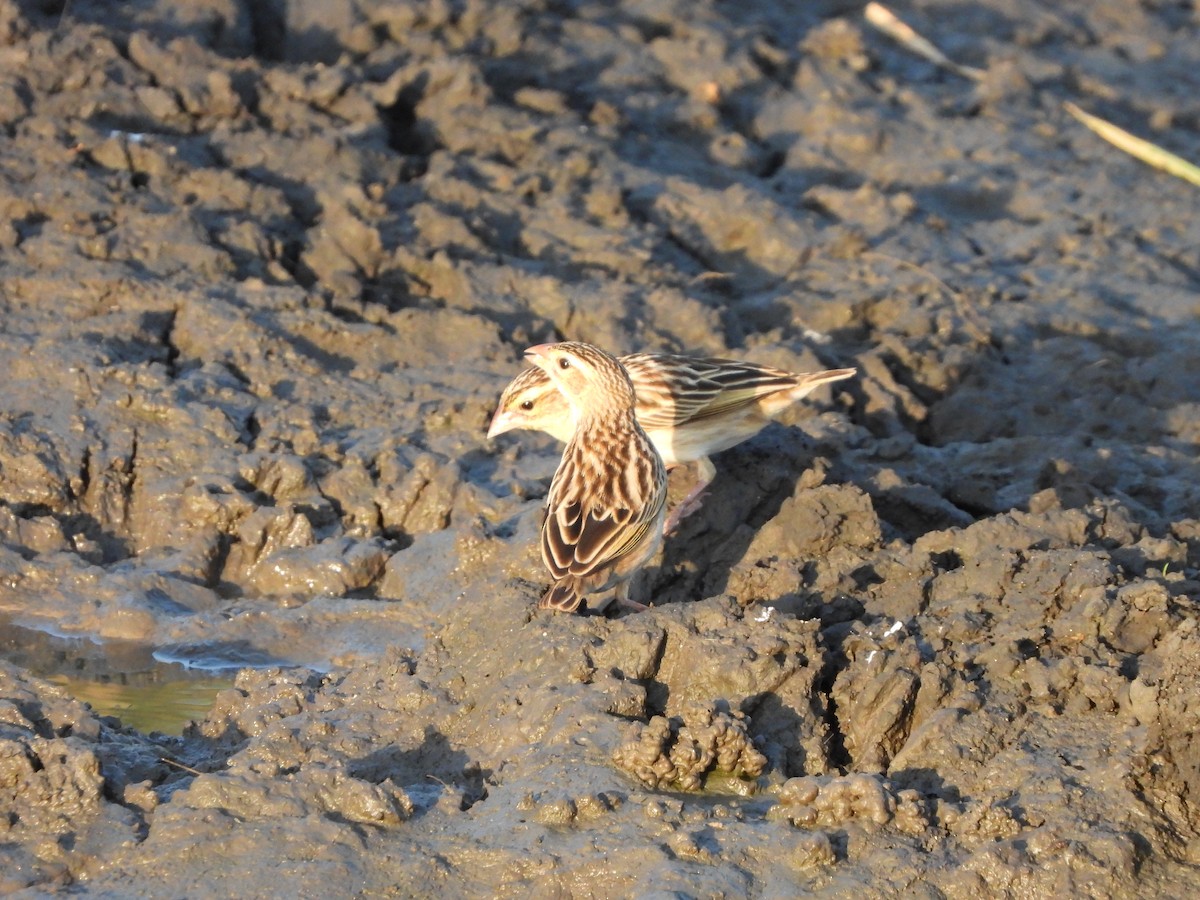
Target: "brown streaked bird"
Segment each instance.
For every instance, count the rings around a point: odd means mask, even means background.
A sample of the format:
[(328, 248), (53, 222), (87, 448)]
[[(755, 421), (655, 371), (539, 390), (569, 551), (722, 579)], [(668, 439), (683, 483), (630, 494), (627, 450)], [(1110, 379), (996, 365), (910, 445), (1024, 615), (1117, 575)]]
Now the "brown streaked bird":
[[(847, 368), (796, 374), (764, 365), (718, 358), (701, 358), (659, 353), (640, 353), (618, 358), (632, 380), (636, 394), (635, 415), (668, 468), (697, 462), (698, 483), (676, 507), (664, 527), (669, 534), (684, 517), (698, 508), (705, 490), (717, 472), (709, 457), (753, 437), (782, 411), (822, 384), (850, 378), (857, 369)], [(488, 438), (516, 429), (540, 430), (564, 442), (570, 438), (574, 424), (572, 410), (566, 399), (539, 367), (522, 371), (504, 390), (488, 431)]]
[(541, 554), (554, 582), (539, 602), (539, 607), (568, 612), (577, 610), (589, 595), (615, 588), (618, 602), (634, 608), (645, 609), (628, 598), (629, 580), (654, 553), (661, 542), (667, 491), (666, 471), (657, 451), (634, 415), (635, 389), (625, 369), (610, 355), (591, 345), (574, 341), (530, 347), (525, 354), (546, 376), (568, 405), (567, 417), (573, 426), (561, 460), (550, 487), (541, 534)]

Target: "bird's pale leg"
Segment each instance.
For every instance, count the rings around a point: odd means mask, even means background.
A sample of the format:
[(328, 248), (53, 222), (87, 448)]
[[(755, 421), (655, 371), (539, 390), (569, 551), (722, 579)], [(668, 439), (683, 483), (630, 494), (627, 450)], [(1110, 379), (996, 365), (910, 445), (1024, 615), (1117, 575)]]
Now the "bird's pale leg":
[(631, 587), (631, 581), (625, 581), (617, 587), (613, 593), (603, 600), (589, 606), (589, 612), (596, 614), (602, 614), (609, 605), (614, 601), (620, 606), (635, 611), (646, 611), (649, 607), (631, 599), (629, 595)]
[(703, 457), (697, 461), (698, 481), (694, 488), (675, 507), (666, 521), (663, 528), (663, 534), (668, 535), (673, 533), (683, 519), (700, 508), (707, 488), (716, 475), (716, 468), (708, 457)]

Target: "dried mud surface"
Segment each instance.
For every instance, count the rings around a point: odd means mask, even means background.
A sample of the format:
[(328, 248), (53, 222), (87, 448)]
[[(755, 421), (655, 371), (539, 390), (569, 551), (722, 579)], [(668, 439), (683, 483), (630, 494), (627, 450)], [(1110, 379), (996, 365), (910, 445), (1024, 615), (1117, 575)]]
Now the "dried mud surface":
[[(1200, 627), (1200, 425), (1200, 230), (1194, 189), (1122, 156), (1061, 111), (1067, 99), (1198, 159), (1200, 20), (1185, 4), (918, 3), (898, 11), (957, 60), (986, 71), (978, 83), (939, 71), (866, 28), (857, 4), (457, 2), (39, 2), (0, 1), (0, 302), (0, 612), (60, 633), (143, 644), (171, 657), (252, 665), (180, 739), (137, 733), (11, 663), (0, 663), (0, 891), (33, 897), (60, 890), (112, 897), (410, 895), (479, 897), (752, 896), (1184, 896), (1200, 877)], [(647, 348), (741, 356), (797, 370), (854, 364), (860, 377), (822, 391), (750, 442), (721, 455), (710, 499), (667, 543), (639, 587), (654, 609), (612, 619), (534, 615), (543, 577), (533, 540), (557, 450), (539, 436), (483, 437), (494, 401), (527, 345), (565, 335), (624, 352)]]

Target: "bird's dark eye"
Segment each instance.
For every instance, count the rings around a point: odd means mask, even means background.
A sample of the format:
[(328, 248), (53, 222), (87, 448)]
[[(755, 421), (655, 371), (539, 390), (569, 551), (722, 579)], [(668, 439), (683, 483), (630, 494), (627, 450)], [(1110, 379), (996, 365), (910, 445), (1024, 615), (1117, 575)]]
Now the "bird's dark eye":
[(531, 400), (525, 400), (520, 404), (520, 408), (525, 411), (531, 411), (534, 406), (534, 402)]
[(559, 365), (561, 369), (565, 370), (570, 368), (571, 364), (570, 360), (566, 357), (562, 357), (559, 361)]

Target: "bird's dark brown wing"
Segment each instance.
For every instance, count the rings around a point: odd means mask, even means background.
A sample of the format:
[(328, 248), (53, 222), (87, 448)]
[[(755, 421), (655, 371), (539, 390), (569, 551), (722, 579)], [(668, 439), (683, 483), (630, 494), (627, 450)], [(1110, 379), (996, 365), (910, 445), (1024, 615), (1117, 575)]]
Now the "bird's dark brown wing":
[(637, 417), (646, 430), (664, 429), (714, 416), (749, 405), (764, 395), (794, 387), (797, 379), (789, 373), (772, 367), (718, 358), (696, 358), (663, 354), (635, 354), (621, 359), (635, 382), (637, 393)]
[(658, 489), (658, 480), (665, 479), (656, 456), (651, 458), (652, 465), (636, 468), (635, 456), (648, 451), (650, 445), (643, 435), (629, 437), (605, 454), (589, 452), (597, 443), (585, 435), (575, 439), (568, 445), (549, 494), (541, 544), (543, 559), (552, 576), (557, 580), (569, 577), (581, 579), (598, 574), (641, 543), (657, 520), (666, 501), (665, 491)]

